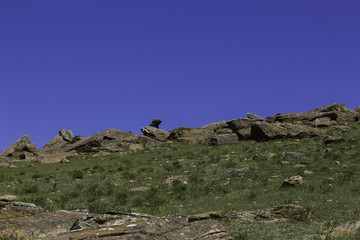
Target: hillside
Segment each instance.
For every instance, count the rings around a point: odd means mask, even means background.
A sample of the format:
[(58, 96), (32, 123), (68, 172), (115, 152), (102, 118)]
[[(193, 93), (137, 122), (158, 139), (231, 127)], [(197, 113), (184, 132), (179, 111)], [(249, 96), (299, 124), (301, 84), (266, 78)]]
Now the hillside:
[(264, 119), (249, 112), (248, 117), (214, 123), (198, 128), (181, 127), (168, 132), (159, 129), (161, 120), (154, 120), (149, 126), (142, 128), (143, 136), (112, 129), (86, 137), (74, 136), (70, 130), (63, 130), (41, 149), (37, 149), (28, 135), (21, 138), (1, 154), (0, 173), (0, 236), (4, 239), (224, 239), (360, 239), (360, 214), (359, 200), (360, 178), (359, 158), (360, 138), (359, 109), (350, 110), (341, 104), (334, 104), (306, 112), (280, 114)]

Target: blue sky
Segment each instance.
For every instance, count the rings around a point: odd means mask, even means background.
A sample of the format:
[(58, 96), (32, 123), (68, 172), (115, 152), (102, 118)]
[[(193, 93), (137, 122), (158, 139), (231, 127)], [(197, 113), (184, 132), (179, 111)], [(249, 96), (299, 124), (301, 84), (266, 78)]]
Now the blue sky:
[(53, 0), (1, 0), (0, 5), (0, 91), (1, 120), (0, 129), (0, 151), (4, 149), (17, 139), (26, 134), (30, 135), (34, 143), (40, 148), (63, 128), (71, 129), (76, 134), (84, 136), (111, 128), (115, 128), (140, 134), (140, 128), (149, 124), (154, 117), (164, 120), (161, 128), (168, 130), (182, 126), (198, 127), (212, 122), (243, 117), (249, 111), (266, 117), (281, 112), (294, 112), (305, 111), (337, 102), (346, 104), (351, 110), (360, 104), (359, 86), (360, 76), (360, 1), (307, 0), (301, 1), (277, 0), (236, 1), (190, 0), (175, 1), (165, 0), (97, 0)]

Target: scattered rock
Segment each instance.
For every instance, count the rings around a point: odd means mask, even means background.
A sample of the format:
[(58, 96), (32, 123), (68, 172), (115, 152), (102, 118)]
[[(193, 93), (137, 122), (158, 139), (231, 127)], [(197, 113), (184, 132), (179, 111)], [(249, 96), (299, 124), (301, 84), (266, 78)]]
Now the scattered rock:
[(327, 144), (336, 143), (345, 142), (346, 140), (346, 139), (342, 137), (328, 136), (324, 139), (324, 143)]
[(280, 161), (281, 165), (290, 165), (290, 162), (288, 161), (281, 161), (281, 163)]
[(314, 172), (306, 170), (305, 169), (304, 174), (310, 175), (315, 173)]
[(303, 184), (303, 178), (301, 176), (297, 175), (298, 176), (293, 176), (287, 179), (286, 178), (282, 184), (282, 187), (295, 187), (299, 186)]
[(167, 179), (164, 183), (169, 185), (173, 185), (171, 184), (175, 181), (179, 181), (184, 184), (187, 184), (188, 182), (188, 176), (180, 175), (178, 176), (172, 176), (168, 178)]
[(64, 159), (63, 157), (60, 161), (61, 164), (66, 164), (71, 162), (67, 159), (65, 157)]
[(141, 128), (142, 133), (146, 136), (157, 139), (158, 140), (163, 141), (169, 137), (170, 135), (170, 133), (166, 131), (150, 126), (145, 127)]
[(142, 192), (146, 191), (150, 189), (149, 187), (138, 187), (130, 189), (130, 192)]
[(247, 174), (250, 170), (250, 168), (248, 167), (243, 167), (245, 168), (235, 169), (229, 172), (228, 176), (231, 177), (237, 177)]
[(260, 141), (274, 139), (297, 138), (308, 136), (320, 136), (321, 132), (318, 129), (311, 127), (299, 124), (283, 123), (272, 123), (257, 121), (259, 122), (254, 122), (251, 126), (251, 138), (255, 140)]
[(297, 164), (295, 165), (294, 166), (294, 167), (299, 168), (307, 168), (307, 165), (303, 164)]
[(159, 126), (162, 122), (162, 120), (158, 119), (154, 119), (150, 124), (149, 126), (156, 128), (159, 128)]
[(247, 115), (248, 119), (252, 120), (253, 121), (263, 121), (266, 120), (262, 117), (254, 114), (250, 112), (248, 112)]
[(74, 138), (73, 134), (71, 130), (64, 129), (60, 129), (59, 131), (59, 135), (66, 141), (68, 142), (72, 142), (73, 138)]
[(214, 135), (208, 138), (208, 140), (207, 140), (209, 145), (217, 146), (222, 145), (235, 144), (239, 143), (239, 141), (237, 135), (232, 133), (233, 134), (220, 134)]
[(358, 220), (353, 220), (355, 221), (351, 221), (336, 227), (332, 230), (330, 235), (333, 237), (338, 237), (350, 234), (353, 234), (357, 232), (357, 231), (360, 227), (360, 221)]
[(283, 160), (285, 161), (292, 162), (302, 160), (302, 155), (301, 157), (300, 152), (287, 152), (283, 154), (285, 155), (284, 156)]
[(265, 159), (270, 160), (275, 154), (276, 153), (267, 152), (263, 152), (265, 153), (260, 153), (256, 154), (253, 158), (254, 160), (259, 159)]

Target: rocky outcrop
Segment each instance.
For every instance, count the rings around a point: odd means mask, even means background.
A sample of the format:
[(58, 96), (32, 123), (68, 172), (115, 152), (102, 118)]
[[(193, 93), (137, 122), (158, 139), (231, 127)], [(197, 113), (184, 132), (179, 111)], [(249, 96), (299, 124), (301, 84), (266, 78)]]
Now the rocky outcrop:
[(205, 129), (214, 130), (214, 131), (218, 129), (227, 128), (227, 124), (225, 120), (223, 121), (211, 123), (201, 127), (203, 129)]
[(31, 143), (31, 139), (30, 136), (26, 135), (25, 135), (19, 139), (12, 144), (11, 146), (6, 149), (3, 153), (4, 156), (11, 156), (15, 154), (16, 153), (20, 153), (24, 151), (27, 152), (35, 152), (37, 149), (35, 144)]
[(196, 128), (185, 127), (181, 127), (170, 131), (170, 135), (169, 137), (170, 139), (174, 139), (180, 141), (186, 141), (195, 143), (196, 142), (206, 142), (207, 139), (214, 134), (214, 131), (210, 129)]
[(315, 120), (319, 118), (323, 118), (325, 117), (335, 121), (342, 121), (351, 120), (355, 118), (355, 112), (349, 109), (343, 104), (333, 104), (313, 110), (305, 112), (295, 113), (284, 113), (276, 114), (275, 116), (269, 117), (265, 120), (271, 123), (276, 122), (284, 122), (293, 123), (301, 121), (310, 122)]
[(253, 121), (263, 121), (266, 120), (262, 117), (254, 114), (250, 112), (248, 112), (247, 115), (248, 119), (252, 120)]
[(239, 143), (239, 142), (238, 138), (236, 134), (230, 133), (232, 134), (220, 134), (214, 135), (212, 136), (207, 139), (208, 144), (214, 146), (224, 145), (235, 144)]
[(80, 140), (62, 149), (66, 152), (74, 150), (79, 153), (99, 152), (103, 151), (104, 152), (114, 152), (119, 151), (120, 146), (128, 146), (131, 144), (140, 144), (144, 146), (144, 147), (148, 147), (153, 146), (160, 143), (154, 139), (144, 136), (139, 136), (132, 133), (126, 132), (116, 129), (110, 129), (103, 132), (93, 134), (88, 137), (80, 139)]
[(52, 153), (60, 152), (64, 151), (62, 149), (68, 145), (68, 142), (64, 140), (62, 136), (55, 136), (55, 137), (51, 139), (48, 143), (46, 143), (42, 149), (43, 152)]
[(163, 141), (169, 137), (170, 135), (170, 133), (166, 131), (150, 126), (145, 127), (141, 128), (141, 130), (144, 135), (145, 136), (156, 139), (157, 140)]
[(245, 118), (240, 118), (238, 119), (226, 121), (230, 129), (237, 135), (240, 140), (244, 140), (252, 138), (251, 137), (251, 125), (253, 121), (251, 119)]
[(307, 136), (320, 136), (322, 132), (315, 128), (304, 125), (299, 124), (283, 123), (274, 123), (262, 122), (254, 122), (251, 126), (251, 138), (258, 141), (274, 139), (295, 138), (299, 138)]

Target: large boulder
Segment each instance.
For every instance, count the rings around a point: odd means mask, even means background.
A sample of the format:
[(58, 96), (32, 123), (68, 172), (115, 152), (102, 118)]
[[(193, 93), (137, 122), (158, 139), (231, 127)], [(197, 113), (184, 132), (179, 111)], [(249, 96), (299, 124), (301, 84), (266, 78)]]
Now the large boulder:
[(227, 121), (227, 124), (230, 129), (235, 133), (237, 134), (238, 138), (242, 140), (249, 139), (251, 135), (251, 125), (254, 121), (248, 118), (238, 118), (240, 119), (231, 120)]
[(198, 142), (203, 142), (207, 139), (214, 134), (214, 131), (210, 129), (197, 128), (183, 127), (179, 127), (181, 128), (177, 128), (170, 131), (170, 136), (169, 138), (178, 140), (179, 141)]
[(35, 145), (36, 144), (31, 143), (31, 139), (30, 136), (26, 135), (25, 135), (19, 139), (12, 144), (11, 146), (6, 149), (3, 153), (4, 156), (10, 156), (14, 154), (15, 153), (24, 152), (22, 151), (31, 152), (35, 152), (37, 149)]
[(295, 138), (299, 138), (307, 136), (320, 136), (322, 132), (318, 129), (304, 125), (299, 124), (283, 123), (272, 123), (257, 121), (259, 122), (254, 122), (251, 126), (251, 138), (258, 141), (274, 139)]
[(158, 119), (154, 119), (150, 124), (149, 126), (157, 128), (159, 128), (159, 126), (162, 122), (162, 120)]
[(266, 120), (271, 123), (276, 122), (285, 122), (292, 123), (302, 121), (309, 122), (313, 121), (317, 119), (326, 117), (331, 120), (338, 121), (343, 121), (350, 120), (354, 119), (356, 115), (355, 112), (349, 109), (343, 104), (334, 104), (323, 107), (317, 109), (305, 112), (293, 113), (284, 113), (276, 114), (275, 116), (269, 117)]
[(170, 133), (166, 131), (150, 126), (145, 127), (141, 128), (142, 133), (146, 136), (157, 139), (158, 140), (162, 141), (166, 139), (170, 136)]
[(59, 134), (65, 141), (69, 142), (73, 142), (72, 141), (74, 137), (74, 136), (71, 130), (65, 129), (61, 129), (59, 130)]

